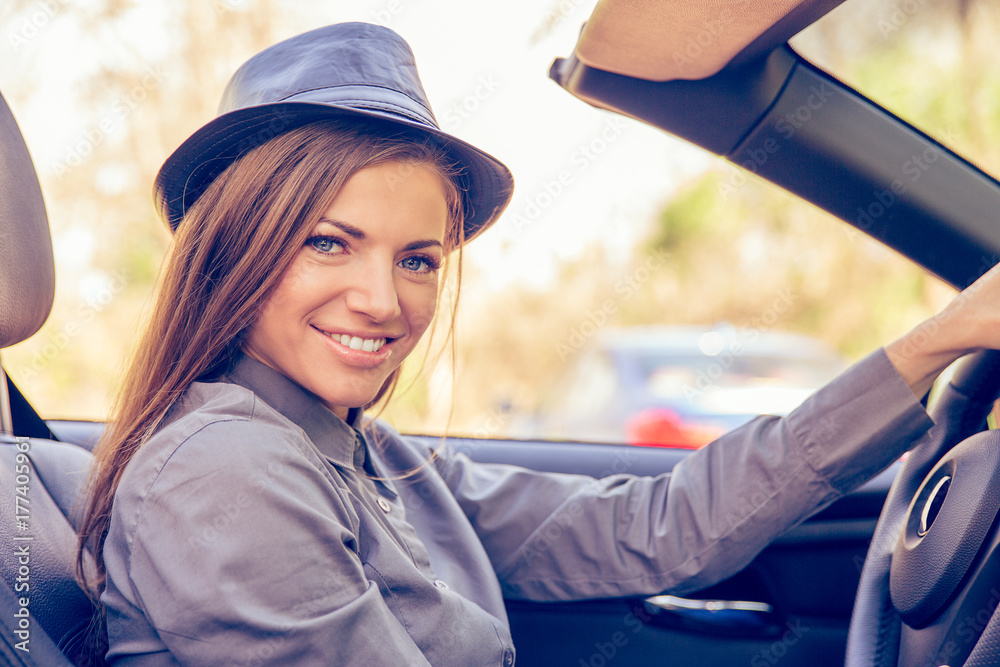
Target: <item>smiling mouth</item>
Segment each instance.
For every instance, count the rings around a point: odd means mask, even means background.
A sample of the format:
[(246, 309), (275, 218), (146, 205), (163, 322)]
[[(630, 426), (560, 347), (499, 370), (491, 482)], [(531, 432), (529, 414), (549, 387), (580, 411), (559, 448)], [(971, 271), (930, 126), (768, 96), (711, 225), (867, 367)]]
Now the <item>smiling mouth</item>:
[(335, 342), (343, 346), (352, 350), (368, 352), (376, 352), (384, 346), (388, 340), (393, 340), (395, 339), (380, 338), (368, 339), (346, 334), (329, 333), (324, 330), (316, 329)]

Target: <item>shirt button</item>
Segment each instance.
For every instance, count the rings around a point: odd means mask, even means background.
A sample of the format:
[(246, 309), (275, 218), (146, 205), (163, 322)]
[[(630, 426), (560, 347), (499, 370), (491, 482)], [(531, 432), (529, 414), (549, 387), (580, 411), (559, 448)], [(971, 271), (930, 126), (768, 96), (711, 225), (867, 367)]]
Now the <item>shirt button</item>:
[(447, 583), (442, 580), (438, 579), (435, 579), (433, 583), (434, 585), (440, 589), (448, 589), (448, 587)]
[(512, 650), (508, 649), (504, 652), (503, 663), (505, 667), (512, 667), (514, 664), (514, 654)]
[(391, 508), (390, 504), (383, 498), (379, 497), (377, 500), (377, 503), (382, 510), (386, 513), (389, 513)]

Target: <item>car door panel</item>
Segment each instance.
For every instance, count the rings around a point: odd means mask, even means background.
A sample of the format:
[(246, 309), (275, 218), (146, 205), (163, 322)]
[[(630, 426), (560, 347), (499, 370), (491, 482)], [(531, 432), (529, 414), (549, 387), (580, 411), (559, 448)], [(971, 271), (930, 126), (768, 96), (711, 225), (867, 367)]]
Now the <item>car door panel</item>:
[[(508, 611), (521, 665), (649, 665), (672, 664), (724, 665), (740, 664), (763, 665), (842, 665), (847, 631), (861, 569), (881, 506), (897, 468), (897, 464), (780, 538), (735, 577), (690, 597), (713, 600), (765, 602), (775, 610), (772, 622), (765, 627), (727, 626), (726, 622), (696, 622), (665, 613), (650, 613), (651, 607), (641, 599), (595, 600), (567, 603), (536, 603), (508, 600)], [(455, 439), (453, 445), (478, 461), (522, 465), (546, 471), (575, 472), (599, 476), (617, 472), (652, 475), (671, 469), (688, 451), (600, 444)]]

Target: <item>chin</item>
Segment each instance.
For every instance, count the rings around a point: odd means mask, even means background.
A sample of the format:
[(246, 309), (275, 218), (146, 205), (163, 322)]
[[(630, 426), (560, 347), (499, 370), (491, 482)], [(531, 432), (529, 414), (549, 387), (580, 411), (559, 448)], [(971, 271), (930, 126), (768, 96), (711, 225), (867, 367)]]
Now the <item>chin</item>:
[(362, 392), (331, 392), (317, 393), (317, 395), (325, 405), (336, 412), (339, 407), (345, 410), (356, 408), (363, 408), (374, 401), (382, 384), (370, 391)]

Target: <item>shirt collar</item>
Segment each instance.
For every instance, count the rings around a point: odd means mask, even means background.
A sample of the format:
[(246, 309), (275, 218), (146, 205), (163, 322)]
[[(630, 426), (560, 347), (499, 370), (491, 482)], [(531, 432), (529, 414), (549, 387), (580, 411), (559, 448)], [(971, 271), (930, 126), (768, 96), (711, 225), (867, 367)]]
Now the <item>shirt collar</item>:
[(250, 390), (268, 405), (301, 428), (324, 456), (337, 466), (354, 471), (357, 430), (361, 428), (363, 410), (351, 409), (347, 423), (325, 406), (316, 396), (274, 369), (246, 355), (241, 355), (234, 368), (221, 379)]

